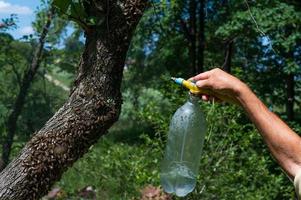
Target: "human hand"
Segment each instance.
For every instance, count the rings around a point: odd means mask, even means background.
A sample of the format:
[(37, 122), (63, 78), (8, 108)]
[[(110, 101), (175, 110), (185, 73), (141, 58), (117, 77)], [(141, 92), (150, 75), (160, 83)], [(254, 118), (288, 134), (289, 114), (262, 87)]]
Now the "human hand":
[(205, 101), (210, 101), (215, 100), (220, 101), (225, 101), (230, 103), (239, 104), (238, 98), (242, 91), (248, 88), (244, 83), (234, 76), (229, 74), (218, 68), (216, 68), (209, 71), (200, 74), (190, 78), (189, 80), (197, 82), (196, 83), (197, 87), (199, 87), (205, 93), (201, 94), (201, 98)]

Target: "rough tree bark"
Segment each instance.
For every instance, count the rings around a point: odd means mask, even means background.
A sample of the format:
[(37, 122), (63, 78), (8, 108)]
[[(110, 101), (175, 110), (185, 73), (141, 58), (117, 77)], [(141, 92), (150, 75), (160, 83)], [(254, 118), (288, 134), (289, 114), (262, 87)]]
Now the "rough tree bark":
[(97, 141), (119, 117), (122, 102), (120, 88), (124, 64), (126, 55), (133, 32), (147, 4), (146, 0), (90, 0), (87, 13), (93, 13), (93, 16), (102, 17), (104, 12), (107, 13), (107, 22), (100, 27), (92, 27), (86, 34), (86, 39), (85, 48), (80, 61), (78, 75), (73, 89), (68, 100), (44, 126), (41, 130), (37, 132), (24, 148), (18, 157), (9, 164), (0, 174), (0, 200), (10, 200), (37, 199), (45, 194), (50, 188), (55, 181), (59, 180), (63, 172), (87, 151), (89, 147)]
[(51, 8), (48, 13), (47, 20), (45, 26), (44, 26), (40, 36), (38, 45), (34, 53), (31, 65), (29, 66), (27, 70), (24, 74), (17, 97), (14, 103), (13, 108), (11, 112), (8, 117), (6, 124), (6, 136), (3, 143), (2, 148), (2, 161), (0, 165), (0, 172), (8, 163), (12, 145), (17, 126), (17, 121), (20, 115), (25, 103), (25, 99), (28, 93), (28, 91), (36, 73), (40, 65), (42, 53), (46, 37), (52, 21), (54, 14), (54, 10), (55, 9)]

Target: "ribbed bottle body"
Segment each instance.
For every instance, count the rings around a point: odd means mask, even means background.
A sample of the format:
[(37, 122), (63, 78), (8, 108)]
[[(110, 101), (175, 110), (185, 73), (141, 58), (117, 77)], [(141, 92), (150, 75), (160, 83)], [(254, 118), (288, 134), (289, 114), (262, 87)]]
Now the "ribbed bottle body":
[(168, 193), (174, 193), (178, 196), (185, 196), (195, 188), (196, 183), (196, 179), (198, 172), (200, 160), (206, 129), (206, 123), (202, 112), (197, 102), (196, 97), (191, 97), (183, 106), (179, 108), (173, 116), (170, 124), (165, 154), (161, 167), (161, 183), (164, 190)]

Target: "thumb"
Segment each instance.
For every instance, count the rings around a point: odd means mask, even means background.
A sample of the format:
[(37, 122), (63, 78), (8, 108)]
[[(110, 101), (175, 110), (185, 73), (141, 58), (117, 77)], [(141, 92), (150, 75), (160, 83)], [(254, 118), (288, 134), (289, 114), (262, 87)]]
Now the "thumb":
[(196, 82), (196, 86), (200, 88), (209, 88), (209, 86), (208, 79), (204, 79), (206, 80), (200, 80)]

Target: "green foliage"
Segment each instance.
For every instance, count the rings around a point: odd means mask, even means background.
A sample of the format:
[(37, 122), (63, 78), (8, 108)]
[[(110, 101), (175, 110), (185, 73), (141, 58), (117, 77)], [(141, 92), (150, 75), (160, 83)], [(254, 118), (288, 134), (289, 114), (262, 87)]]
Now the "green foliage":
[(72, 3), (72, 0), (53, 0), (53, 4), (58, 8), (58, 12), (62, 14), (66, 13), (68, 9), (69, 8), (71, 3)]
[[(187, 77), (189, 60), (187, 54), (187, 44), (178, 30), (179, 26), (173, 20), (177, 19), (178, 10), (184, 5), (177, 3), (176, 10), (172, 10), (168, 3), (156, 4), (157, 10), (152, 8), (148, 10), (145, 17), (136, 31), (136, 36), (133, 41), (128, 56), (129, 63), (126, 67), (124, 75), (123, 91), (124, 103), (120, 120), (111, 130), (108, 140), (112, 140), (118, 150), (123, 149), (119, 147), (129, 143), (134, 148), (137, 144), (144, 153), (155, 148), (144, 145), (139, 136), (144, 133), (148, 134), (150, 143), (160, 144), (155, 147), (159, 153), (153, 156), (158, 159), (163, 153), (170, 118), (177, 108), (184, 103), (187, 97), (186, 92), (174, 85), (168, 80), (171, 75)], [(201, 103), (201, 107), (207, 116), (208, 128), (201, 164), (197, 187), (186, 199), (245, 199), (249, 200), (262, 199), (294, 199), (294, 191), (292, 185), (271, 156), (257, 131), (241, 110), (233, 106)], [(283, 79), (285, 70), (290, 69), (295, 73), (296, 66), (285, 65), (275, 65), (281, 58), (272, 54), (269, 45), (263, 44), (262, 39), (249, 13), (244, 4), (231, 2), (231, 16), (225, 17), (226, 12), (220, 5), (212, 3), (212, 9), (222, 9), (215, 12), (208, 12), (207, 42), (206, 63), (211, 64), (221, 63), (224, 51), (218, 51), (222, 46), (220, 40), (240, 33), (235, 42), (237, 49), (233, 58), (233, 64), (238, 66), (232, 68), (233, 73), (247, 82), (268, 104), (272, 108), (282, 114), (283, 110), (281, 106), (285, 100), (284, 96)], [(269, 4), (262, 2), (250, 5), (252, 13), (260, 24), (260, 28), (273, 37), (273, 41), (278, 38), (277, 33), (281, 33), (278, 28), (282, 29), (293, 24), (292, 20), (300, 20), (294, 17), (299, 13), (292, 13), (293, 6), (280, 4)], [(138, 190), (148, 184), (159, 186), (159, 180), (157, 175), (151, 175), (145, 183), (128, 181), (126, 187), (136, 188), (136, 193), (131, 194), (135, 196)], [(129, 190), (121, 192), (114, 185), (107, 188), (115, 188), (103, 199), (124, 199)], [(123, 166), (129, 166), (130, 160), (125, 161), (116, 154), (111, 154), (108, 162), (123, 162)], [(154, 157), (147, 156), (142, 158), (144, 163), (150, 162)], [(122, 175), (117, 173), (109, 180), (119, 180)], [(152, 169), (148, 169), (148, 175), (154, 170), (159, 171), (159, 164)], [(103, 174), (111, 174), (110, 168), (102, 169)], [(296, 131), (301, 132), (295, 123)], [(157, 24), (155, 28), (149, 24)], [(299, 28), (294, 32), (298, 34)], [(272, 45), (278, 45), (275, 41)], [(127, 196), (128, 200), (133, 196)], [(281, 51), (286, 48), (280, 47)], [(249, 59), (250, 63), (245, 64)], [(292, 44), (297, 42), (297, 38)]]
[(0, 24), (2, 25), (0, 29), (2, 31), (6, 31), (10, 29), (15, 29), (16, 27), (16, 22), (18, 21), (18, 17), (14, 14), (11, 14), (9, 18), (7, 18), (1, 19), (2, 24), (1, 22)]
[(140, 187), (149, 184), (158, 185), (159, 176), (158, 172), (159, 161), (162, 156), (160, 151), (159, 144), (155, 141), (150, 140), (150, 138), (146, 136), (142, 136), (143, 144), (137, 145), (131, 145), (121, 142), (114, 143), (108, 139), (104, 138), (100, 141), (79, 161), (66, 173), (58, 184), (68, 195), (72, 199), (76, 199), (76, 194), (78, 190), (88, 185), (96, 189), (96, 191), (98, 198), (107, 199), (130, 199), (139, 195)]
[[(267, 199), (293, 199), (294, 194), (292, 185), (271, 157), (259, 134), (239, 108), (232, 106), (204, 103), (199, 104), (205, 113), (208, 126), (208, 130), (205, 141), (196, 189), (184, 199), (190, 200), (207, 199), (244, 199), (248, 200)], [(117, 123), (107, 137), (103, 138), (80, 160), (66, 173), (58, 184), (67, 194), (68, 198), (75, 199), (80, 189), (88, 185), (94, 187), (99, 198), (106, 199), (139, 199), (139, 191), (147, 185), (151, 184), (156, 186), (160, 185), (159, 175), (160, 169), (160, 161), (163, 155), (169, 122), (172, 113), (186, 100), (187, 96), (183, 94), (168, 102), (168, 106), (170, 110), (165, 116), (163, 112), (159, 113), (155, 109), (167, 104), (155, 98), (147, 101), (151, 109), (144, 107), (143, 115), (139, 112), (133, 112), (133, 106), (124, 106), (121, 121), (126, 119), (130, 122), (135, 114), (144, 123), (150, 123), (155, 129), (155, 136), (148, 136), (140, 133), (139, 142), (133, 143), (132, 137), (130, 143), (125, 137), (121, 138), (117, 130), (123, 127), (126, 135), (127, 127), (123, 124)], [(132, 100), (125, 95), (125, 105), (131, 104)], [(140, 94), (141, 99), (153, 96), (146, 93)], [(140, 123), (140, 131), (145, 131)], [(132, 115), (125, 115), (130, 111)], [(150, 93), (159, 94), (159, 91)], [(170, 95), (175, 95), (170, 90)], [(158, 118), (160, 114), (164, 116)]]
[(89, 26), (97, 26), (101, 25), (105, 18), (104, 16), (102, 17), (90, 15), (89, 11), (87, 11), (87, 7), (91, 6), (91, 2), (84, 0), (53, 0), (52, 4), (56, 9), (61, 16), (67, 16), (68, 19), (73, 21), (79, 24), (82, 28), (86, 29)]
[[(36, 78), (32, 84), (28, 94), (24, 108), (18, 121), (18, 125), (15, 140), (18, 144), (22, 144), (29, 139), (34, 132), (40, 129), (62, 104), (67, 97), (68, 93), (62, 87), (55, 85), (53, 81), (46, 79), (46, 76), (50, 76), (53, 80), (63, 82), (61, 83), (67, 87), (71, 84), (75, 67), (75, 62), (69, 58), (78, 57), (82, 45), (77, 36), (77, 43), (74, 42), (74, 47), (78, 44), (78, 48), (73, 50), (72, 53), (65, 53), (61, 50), (49, 48), (48, 44), (55, 45), (60, 41), (58, 39), (64, 27), (56, 29), (52, 27), (51, 36), (47, 37), (46, 46), (43, 50), (43, 55), (40, 69), (37, 74)], [(25, 71), (27, 71), (31, 64), (34, 49), (36, 48), (37, 42), (35, 37), (33, 37), (21, 40), (15, 40), (8, 34), (4, 33), (0, 33), (0, 43), (5, 45), (0, 45), (0, 62), (1, 66), (0, 71), (0, 88), (1, 93), (0, 98), (0, 136), (2, 136), (0, 142), (2, 144), (5, 133), (5, 128), (8, 116), (11, 112), (13, 108), (14, 102), (19, 91), (23, 76)], [(72, 67), (69, 72), (64, 69), (62, 63), (58, 62), (54, 66), (55, 52), (60, 51), (60, 56), (66, 59)], [(45, 18), (45, 14), (48, 9), (43, 6), (39, 12), (37, 12), (37, 19), (34, 25), (37, 31), (42, 28), (40, 25)], [(59, 25), (60, 20), (57, 19), (54, 26), (67, 26), (66, 22)], [(13, 157), (17, 154), (20, 148), (13, 149)]]
[[(180, 76), (188, 79), (191, 71), (188, 52), (189, 42), (185, 39), (179, 20), (186, 19), (188, 15), (189, 1), (153, 1), (147, 10), (136, 31), (127, 57), (122, 88), (124, 102), (119, 121), (110, 129), (109, 134), (92, 147), (89, 152), (64, 174), (62, 180), (56, 184), (64, 191), (64, 199), (79, 199), (78, 194), (81, 189), (87, 186), (93, 186), (98, 199), (139, 199), (141, 189), (147, 185), (159, 186), (160, 162), (163, 156), (169, 123), (172, 115), (187, 99), (187, 92), (170, 81), (170, 76)], [(225, 45), (224, 41), (234, 38), (234, 49), (232, 59), (232, 73), (246, 82), (274, 112), (284, 118), (286, 98), (285, 77), (292, 72), (295, 76), (295, 112), (298, 117), (301, 112), (300, 79), (301, 49), (300, 3), (296, 1), (261, 1), (248, 1), (249, 9), (244, 1), (222, 1), (207, 1), (205, 35), (205, 70), (221, 65), (224, 61)], [(206, 116), (208, 127), (196, 189), (184, 199), (191, 200), (207, 199), (236, 200), (251, 200), (294, 199), (293, 186), (270, 155), (258, 132), (246, 117), (241, 109), (234, 106), (201, 102), (200, 105)], [(13, 148), (13, 157), (19, 152), (34, 131), (38, 130), (62, 104), (68, 93), (44, 77), (48, 75), (69, 88), (71, 85), (83, 46), (83, 32), (79, 27), (100, 25), (106, 16), (97, 18), (86, 11), (88, 1), (68, 0), (54, 0), (53, 4), (61, 16), (65, 16), (79, 24), (70, 24), (61, 18), (56, 19), (47, 40), (47, 46), (44, 50), (42, 66), (27, 98), (25, 108), (18, 123), (18, 131)], [(0, 52), (0, 136), (4, 135), (6, 119), (19, 88), (20, 78), (31, 62), (33, 50), (37, 43), (34, 35), (18, 42), (5, 32), (0, 35)], [(46, 8), (42, 6), (33, 25), (38, 33), (46, 17)], [(301, 134), (300, 117), (289, 123), (296, 131)], [(66, 37), (66, 30), (71, 27), (74, 32)]]

